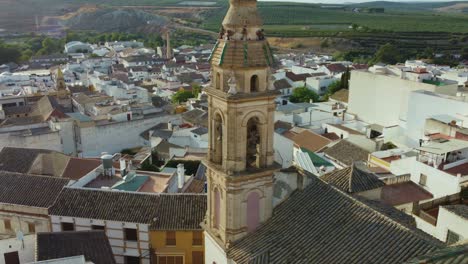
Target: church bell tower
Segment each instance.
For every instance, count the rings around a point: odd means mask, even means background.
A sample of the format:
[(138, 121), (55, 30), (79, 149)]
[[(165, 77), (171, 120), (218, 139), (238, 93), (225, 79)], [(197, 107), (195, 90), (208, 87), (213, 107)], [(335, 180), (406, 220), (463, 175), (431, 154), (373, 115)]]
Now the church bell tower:
[(218, 39), (210, 59), (211, 65), (211, 86), (206, 89), (209, 106), (209, 149), (207, 158), (204, 162), (207, 168), (208, 192), (208, 209), (205, 230), (210, 239), (216, 242), (221, 248), (226, 249), (233, 242), (256, 229), (259, 225), (271, 217), (274, 173), (278, 168), (274, 161), (273, 137), (274, 123), (275, 99), (278, 95), (273, 86), (270, 68), (274, 61), (269, 45), (265, 38), (261, 20), (257, 13), (257, 0), (230, 0), (230, 7), (220, 29)]

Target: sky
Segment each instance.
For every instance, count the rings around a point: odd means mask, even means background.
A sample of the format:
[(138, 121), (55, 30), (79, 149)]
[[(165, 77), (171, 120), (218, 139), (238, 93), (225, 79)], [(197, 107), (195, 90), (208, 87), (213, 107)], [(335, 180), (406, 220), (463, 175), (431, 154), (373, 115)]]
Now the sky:
[[(294, 2), (313, 3), (322, 3), (326, 4), (331, 3), (349, 3), (372, 2), (377, 0), (291, 0), (288, 1)], [(390, 0), (386, 0), (384, 1), (399, 2), (439, 2), (454, 1), (452, 0), (418, 0), (406, 1)], [(258, 0), (261, 1), (274, 1), (285, 2), (285, 0)]]

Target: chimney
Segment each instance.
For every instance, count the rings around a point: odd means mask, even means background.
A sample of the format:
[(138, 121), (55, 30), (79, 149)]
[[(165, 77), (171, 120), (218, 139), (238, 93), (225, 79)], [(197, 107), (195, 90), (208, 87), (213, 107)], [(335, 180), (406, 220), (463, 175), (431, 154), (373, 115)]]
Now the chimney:
[(122, 177), (124, 177), (126, 174), (126, 163), (125, 159), (122, 158), (119, 160), (120, 164), (120, 172)]
[(171, 121), (169, 121), (168, 124), (168, 130), (172, 131), (173, 129), (173, 125)]
[(182, 189), (185, 183), (185, 173), (184, 164), (181, 163), (177, 165), (177, 170), (178, 184), (178, 188), (181, 189)]

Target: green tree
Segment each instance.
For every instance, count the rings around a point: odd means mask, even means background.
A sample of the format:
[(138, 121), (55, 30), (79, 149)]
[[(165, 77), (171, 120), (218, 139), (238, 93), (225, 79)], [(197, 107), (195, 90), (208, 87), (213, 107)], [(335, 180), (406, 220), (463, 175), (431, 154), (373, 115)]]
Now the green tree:
[(175, 103), (180, 103), (187, 102), (188, 99), (194, 97), (194, 94), (190, 91), (181, 90), (177, 92), (172, 96), (172, 102)]
[(389, 43), (387, 43), (379, 48), (379, 49), (376, 53), (372, 61), (374, 64), (379, 62), (389, 64), (395, 64), (400, 61), (400, 54), (398, 49), (393, 45)]
[(12, 62), (18, 62), (20, 61), (21, 53), (19, 49), (18, 48), (3, 44), (0, 43), (0, 64), (2, 64)]
[(346, 71), (342, 74), (341, 78), (340, 85), (342, 89), (349, 89), (349, 82), (351, 75), (351, 73), (349, 67), (347, 67)]
[(321, 48), (328, 48), (330, 46), (328, 40), (326, 39), (322, 41), (320, 45)]
[(331, 95), (340, 90), (343, 88), (343, 85), (341, 80), (337, 80), (339, 81), (336, 81), (332, 83), (328, 86), (328, 92), (326, 92), (330, 95)]
[(434, 53), (435, 53), (433, 48), (429, 47), (425, 48), (423, 52), (418, 56), (419, 58), (428, 59), (433, 59), (434, 57)]
[(305, 87), (299, 87), (295, 89), (289, 99), (290, 101), (294, 103), (309, 102), (312, 100), (314, 102), (320, 101), (319, 100), (319, 95), (313, 91), (304, 86)]
[(200, 85), (201, 84), (195, 83), (193, 83), (192, 86), (192, 93), (194, 98), (198, 98), (198, 96), (201, 92), (202, 88)]
[(468, 47), (464, 47), (461, 52), (461, 59), (464, 60), (468, 60)]

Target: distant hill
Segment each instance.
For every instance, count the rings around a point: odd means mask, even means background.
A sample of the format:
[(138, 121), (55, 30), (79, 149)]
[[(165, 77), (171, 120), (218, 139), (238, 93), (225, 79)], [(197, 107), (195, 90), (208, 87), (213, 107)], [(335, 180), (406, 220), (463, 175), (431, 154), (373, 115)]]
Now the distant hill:
[(449, 12), (453, 12), (460, 9), (465, 7), (468, 5), (468, 1), (459, 1), (437, 2), (402, 2), (380, 1), (373, 1), (375, 2), (356, 3), (348, 4), (347, 7), (376, 8), (383, 8), (391, 10), (406, 11), (427, 11), (429, 10), (434, 11)]

